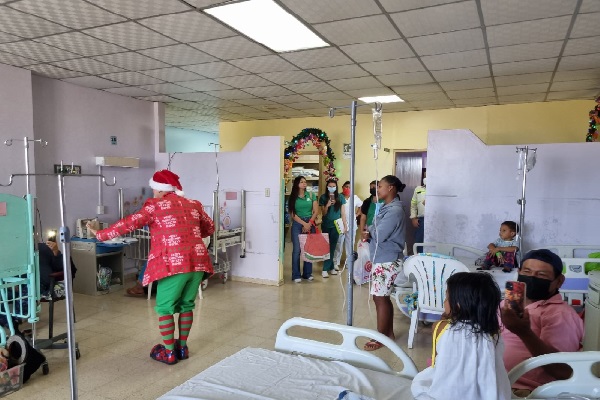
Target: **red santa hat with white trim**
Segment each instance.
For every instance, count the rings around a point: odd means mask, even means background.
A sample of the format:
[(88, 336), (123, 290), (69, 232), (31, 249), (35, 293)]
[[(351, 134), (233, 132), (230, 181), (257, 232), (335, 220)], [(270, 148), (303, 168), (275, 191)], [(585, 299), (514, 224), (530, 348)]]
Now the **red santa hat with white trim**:
[(168, 170), (161, 170), (154, 173), (153, 177), (149, 180), (149, 184), (151, 188), (159, 191), (174, 192), (180, 196), (184, 195), (181, 184), (179, 180), (179, 176)]

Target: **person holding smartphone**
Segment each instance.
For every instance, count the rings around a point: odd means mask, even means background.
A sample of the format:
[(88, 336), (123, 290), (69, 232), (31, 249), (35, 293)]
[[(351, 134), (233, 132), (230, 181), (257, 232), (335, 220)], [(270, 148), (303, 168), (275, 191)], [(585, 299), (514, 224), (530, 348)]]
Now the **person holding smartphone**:
[(346, 200), (344, 196), (338, 193), (337, 181), (333, 179), (327, 180), (327, 192), (319, 197), (319, 204), (322, 209), (323, 218), (321, 227), (323, 233), (328, 233), (330, 249), (330, 259), (324, 261), (322, 275), (323, 278), (328, 278), (330, 273), (337, 276), (338, 272), (334, 268), (334, 263), (335, 251), (340, 233), (338, 233), (335, 223), (337, 219), (342, 218), (343, 224), (343, 233), (348, 232), (348, 227), (345, 210)]

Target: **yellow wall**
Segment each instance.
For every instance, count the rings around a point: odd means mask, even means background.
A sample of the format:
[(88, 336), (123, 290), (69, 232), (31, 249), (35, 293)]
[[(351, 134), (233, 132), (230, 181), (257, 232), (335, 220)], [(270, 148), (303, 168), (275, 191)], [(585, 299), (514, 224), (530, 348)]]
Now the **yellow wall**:
[[(391, 152), (381, 152), (377, 167), (379, 177), (392, 173), (394, 168), (393, 150), (424, 150), (427, 146), (427, 130), (450, 129), (468, 129), (472, 131), (486, 143), (491, 145), (508, 144), (525, 144), (579, 142), (584, 141), (588, 126), (588, 112), (595, 106), (593, 101), (580, 100), (451, 109), (394, 113), (383, 111), (383, 147), (391, 149)], [(220, 143), (223, 151), (240, 151), (251, 137), (269, 135), (284, 136), (285, 140), (289, 140), (305, 128), (318, 128), (326, 132), (331, 141), (332, 149), (336, 156), (335, 164), (339, 178), (343, 181), (349, 179), (349, 161), (342, 158), (342, 143), (350, 143), (350, 115), (336, 115), (332, 120), (328, 117), (287, 119), (260, 121), (222, 122), (220, 126)], [(369, 113), (357, 115), (356, 136), (356, 176), (357, 192), (367, 196), (369, 182), (374, 179), (376, 166), (370, 146), (373, 142), (372, 117), (366, 107), (359, 111)]]

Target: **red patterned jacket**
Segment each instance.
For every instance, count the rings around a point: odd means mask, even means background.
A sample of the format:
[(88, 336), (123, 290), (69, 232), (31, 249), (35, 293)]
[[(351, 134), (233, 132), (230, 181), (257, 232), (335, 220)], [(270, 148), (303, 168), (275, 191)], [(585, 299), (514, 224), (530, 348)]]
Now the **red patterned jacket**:
[(151, 198), (147, 200), (139, 211), (126, 217), (106, 229), (98, 231), (96, 236), (98, 240), (103, 241), (111, 239), (147, 225), (150, 229), (151, 237), (150, 250), (146, 269), (143, 279), (143, 285), (147, 286), (151, 282), (176, 274), (201, 271), (209, 273), (213, 273), (213, 267), (207, 249), (201, 238), (212, 235), (214, 231), (214, 225), (212, 219), (207, 215), (199, 201), (187, 199), (170, 192), (162, 198)]

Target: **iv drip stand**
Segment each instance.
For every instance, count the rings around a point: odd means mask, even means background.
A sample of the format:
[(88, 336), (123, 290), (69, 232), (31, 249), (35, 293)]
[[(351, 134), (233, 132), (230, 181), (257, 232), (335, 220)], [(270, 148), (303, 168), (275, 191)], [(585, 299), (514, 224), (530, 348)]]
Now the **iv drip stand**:
[[(29, 165), (29, 142), (40, 143), (44, 148), (48, 145), (47, 141), (40, 139), (29, 139), (28, 137), (24, 137), (23, 139), (25, 154), (25, 176), (27, 176), (26, 183), (26, 194), (30, 194)], [(19, 140), (17, 139), (8, 139), (3, 142), (7, 146), (11, 146), (14, 140)]]
[[(526, 190), (526, 184), (527, 174), (530, 168), (528, 162), (529, 160), (529, 150), (531, 150), (535, 153), (537, 149), (529, 149), (529, 145), (524, 147), (517, 147), (517, 153), (523, 153), (524, 155), (522, 169), (522, 179), (521, 198), (518, 199), (516, 203), (520, 205), (519, 232), (518, 233), (518, 245), (519, 249), (518, 254), (518, 262), (520, 267), (522, 264), (522, 258), (525, 252), (523, 248), (524, 222), (525, 224), (525, 212), (526, 198), (525, 194)], [(531, 169), (533, 169), (532, 165)]]

